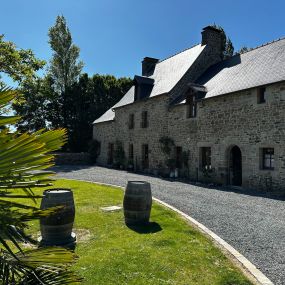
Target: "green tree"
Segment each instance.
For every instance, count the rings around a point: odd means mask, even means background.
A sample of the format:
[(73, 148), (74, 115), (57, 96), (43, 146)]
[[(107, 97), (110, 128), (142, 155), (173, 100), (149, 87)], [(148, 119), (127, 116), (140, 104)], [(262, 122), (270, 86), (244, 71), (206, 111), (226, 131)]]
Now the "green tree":
[(67, 129), (68, 133), (68, 143), (64, 149), (74, 151), (86, 151), (88, 148), (88, 143), (92, 137), (92, 122), (120, 100), (131, 86), (133, 81), (129, 78), (116, 78), (111, 75), (102, 75), (96, 74), (90, 79), (87, 74), (80, 75), (83, 64), (78, 60), (79, 56), (79, 48), (73, 44), (71, 34), (63, 16), (58, 16), (55, 25), (49, 29), (49, 42), (53, 51), (53, 55), (49, 67), (48, 74), (42, 78), (35, 78), (27, 80), (21, 85), (21, 91), (22, 95), (13, 105), (14, 109), (18, 115), (22, 116), (22, 120), (17, 123), (18, 128), (24, 131), (35, 131), (41, 128), (57, 128), (62, 127)]
[(14, 101), (12, 106), (16, 113), (22, 117), (22, 120), (18, 121), (16, 125), (18, 130), (27, 131), (35, 131), (44, 128), (48, 127), (48, 119), (50, 112), (48, 112), (49, 107), (51, 98), (53, 93), (52, 84), (47, 77), (42, 78), (35, 78), (24, 81), (21, 85), (19, 89), (21, 92), (21, 96), (18, 96), (16, 100)]
[[(68, 95), (65, 100), (65, 126), (68, 132), (68, 140), (67, 149), (73, 151), (86, 151), (88, 147), (88, 143), (92, 138), (92, 122), (99, 117), (110, 108), (119, 101), (132, 85), (132, 80), (129, 78), (117, 78), (111, 75), (102, 75), (96, 74), (91, 78), (86, 74), (82, 74), (77, 82), (67, 89)], [(41, 128), (58, 128), (63, 126), (62, 107), (62, 102), (58, 94), (54, 89), (53, 79), (49, 76), (27, 81), (21, 87), (21, 91), (23, 95), (14, 102), (13, 107), (17, 114), (23, 117), (17, 124), (18, 129), (24, 131), (35, 131)]]
[(251, 48), (249, 48), (245, 46), (244, 46), (242, 47), (241, 47), (239, 51), (236, 52), (236, 54), (242, 54), (251, 50), (253, 49)]
[(53, 79), (48, 75), (47, 75), (42, 78), (38, 77), (30, 80), (27, 80), (20, 85), (19, 90), (22, 93), (13, 102), (12, 106), (14, 111), (21, 116), (21, 120), (17, 122), (16, 126), (18, 130), (27, 131), (36, 131), (43, 128), (58, 128), (62, 127), (63, 118), (62, 113), (62, 101), (58, 94), (54, 89)]
[(80, 80), (72, 86), (68, 92), (69, 95), (66, 101), (68, 138), (68, 145), (71, 151), (86, 151), (88, 148), (88, 143), (92, 138), (92, 122), (99, 117), (120, 100), (132, 85), (132, 79), (123, 77), (121, 78), (117, 78), (111, 75), (102, 75), (96, 74), (92, 77), (90, 79), (86, 73), (80, 76)]
[(78, 60), (80, 51), (79, 47), (73, 44), (72, 37), (64, 16), (57, 16), (56, 22), (54, 26), (49, 29), (49, 43), (53, 52), (52, 58), (50, 62), (49, 73), (53, 79), (57, 90), (61, 93), (65, 92), (67, 88), (77, 81), (83, 67), (83, 62)]
[[(53, 156), (49, 153), (58, 149), (65, 143), (65, 131), (62, 129), (45, 132), (42, 130), (32, 134), (15, 132), (11, 133), (4, 129), (0, 130), (0, 242), (1, 246), (0, 251), (0, 285), (8, 285), (12, 284), (19, 285), (29, 284), (34, 285), (40, 284), (45, 285), (79, 284), (80, 280), (69, 268), (73, 262), (75, 257), (73, 253), (62, 248), (41, 248), (23, 251), (20, 242), (28, 242), (32, 240), (24, 233), (28, 226), (27, 222), (53, 213), (55, 209), (41, 211), (36, 206), (29, 206), (24, 203), (13, 202), (13, 199), (28, 198), (34, 200), (41, 197), (34, 195), (32, 189), (35, 187), (42, 187), (50, 185), (52, 181), (50, 177), (51, 172), (44, 172), (40, 171), (48, 168), (53, 165)], [(17, 94), (12, 90), (0, 88), (0, 109), (4, 107), (12, 101)], [(0, 116), (0, 127), (17, 122), (20, 118), (16, 116)]]
[(80, 74), (83, 67), (83, 62), (79, 60), (79, 55), (80, 49), (73, 43), (71, 34), (66, 22), (64, 16), (57, 16), (56, 22), (54, 26), (49, 29), (49, 43), (53, 52), (52, 58), (49, 65), (49, 75), (53, 81), (55, 91), (56, 91), (54, 99), (53, 105), (60, 109), (58, 121), (60, 126), (68, 128), (67, 122), (68, 118), (68, 99), (69, 95), (68, 92), (71, 87), (78, 79)]
[[(18, 49), (15, 44), (9, 41), (4, 41), (4, 36), (0, 34), (0, 74), (4, 73), (10, 77), (15, 81), (21, 82), (26, 79), (31, 79), (34, 75), (35, 71), (37, 71), (43, 67), (45, 63), (45, 61), (36, 58), (33, 53), (30, 49), (24, 50), (26, 49)], [(5, 84), (0, 80), (0, 86)]]
[(231, 42), (230, 38), (227, 37), (226, 40), (225, 48), (223, 53), (224, 57), (224, 59), (226, 59), (232, 57), (234, 53), (234, 47), (232, 41)]
[(223, 28), (222, 27), (215, 24), (214, 24), (211, 26), (221, 31), (222, 33), (222, 45), (223, 59), (226, 59), (232, 57), (234, 53), (234, 48), (233, 44), (231, 40), (226, 34)]

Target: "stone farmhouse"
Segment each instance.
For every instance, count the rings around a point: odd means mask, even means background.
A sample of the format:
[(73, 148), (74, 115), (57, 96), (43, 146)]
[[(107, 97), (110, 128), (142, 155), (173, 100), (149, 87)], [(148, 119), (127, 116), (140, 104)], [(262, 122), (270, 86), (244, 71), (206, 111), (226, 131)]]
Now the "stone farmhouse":
[(126, 158), (124, 166), (156, 174), (174, 170), (176, 175), (187, 176), (192, 180), (239, 186), (246, 188), (285, 193), (285, 38), (271, 42), (242, 54), (235, 55), (228, 59), (222, 61), (222, 33), (209, 25), (203, 29), (201, 43), (163, 60), (147, 57), (142, 62), (142, 75), (134, 75), (134, 84), (120, 101), (94, 122), (93, 129), (93, 138), (100, 142), (100, 152), (97, 162), (102, 165), (113, 165), (118, 155), (116, 151), (124, 151)]

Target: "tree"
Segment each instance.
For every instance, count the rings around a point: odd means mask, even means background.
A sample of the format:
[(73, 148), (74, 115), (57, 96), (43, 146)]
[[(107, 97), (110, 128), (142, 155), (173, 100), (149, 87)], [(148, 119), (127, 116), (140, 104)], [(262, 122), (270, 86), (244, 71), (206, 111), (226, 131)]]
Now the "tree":
[(35, 131), (43, 128), (47, 128), (48, 124), (48, 118), (50, 114), (54, 114), (54, 110), (48, 111), (53, 92), (52, 85), (48, 77), (42, 78), (34, 78), (29, 80), (25, 80), (21, 85), (19, 89), (21, 93), (13, 103), (13, 109), (17, 112), (15, 113), (19, 115), (23, 118), (16, 124), (18, 130), (27, 131)]
[(49, 29), (49, 43), (53, 51), (53, 55), (50, 64), (49, 69), (49, 73), (54, 81), (56, 88), (59, 93), (63, 93), (77, 81), (83, 67), (83, 61), (78, 61), (80, 49), (72, 43), (72, 37), (64, 16), (57, 16), (56, 22), (54, 26)]
[(242, 54), (251, 50), (253, 49), (251, 48), (249, 48), (245, 46), (244, 46), (242, 47), (241, 47), (239, 51), (236, 52), (236, 54)]
[(21, 86), (21, 93), (24, 95), (18, 99), (12, 106), (18, 115), (22, 116), (22, 121), (17, 122), (17, 127), (24, 131), (35, 131), (41, 128), (66, 128), (68, 132), (68, 143), (65, 148), (72, 151), (86, 151), (88, 148), (88, 143), (92, 137), (92, 122), (120, 100), (131, 86), (133, 81), (129, 78), (116, 78), (111, 75), (102, 75), (96, 74), (90, 79), (87, 74), (80, 75), (83, 65), (79, 60), (79, 48), (73, 44), (71, 34), (63, 16), (58, 16), (55, 25), (49, 29), (49, 42), (53, 51), (53, 55), (49, 67), (48, 74), (42, 78), (35, 78), (25, 81)]
[(58, 118), (59, 126), (66, 128), (68, 128), (67, 122), (68, 118), (68, 105), (67, 101), (69, 96), (68, 91), (71, 87), (78, 79), (80, 74), (83, 67), (83, 62), (78, 60), (79, 56), (80, 49), (75, 45), (73, 43), (71, 34), (66, 22), (65, 18), (62, 16), (57, 16), (56, 22), (54, 26), (49, 29), (49, 43), (53, 51), (53, 55), (49, 67), (49, 76), (52, 78), (57, 97), (56, 95), (54, 98), (54, 102), (60, 110), (60, 118)]
[[(19, 242), (27, 242), (32, 241), (30, 237), (26, 235), (25, 230), (28, 226), (27, 222), (31, 220), (35, 220), (53, 213), (57, 209), (40, 210), (34, 206), (29, 206), (23, 203), (12, 202), (14, 198), (29, 198), (33, 200), (41, 197), (34, 194), (32, 190), (35, 187), (42, 187), (50, 185), (51, 181), (51, 172), (44, 172), (40, 171), (48, 168), (53, 165), (53, 156), (49, 153), (58, 149), (66, 142), (65, 131), (62, 129), (51, 131), (46, 131), (41, 130), (33, 134), (25, 133), (11, 133), (4, 129), (0, 131), (0, 242), (1, 246), (0, 253), (0, 275), (1, 285), (8, 285), (12, 284), (16, 285), (33, 284), (53, 285), (70, 284), (79, 284), (80, 280), (69, 268), (74, 261), (75, 255), (71, 252), (62, 248), (41, 248), (23, 251)], [(17, 94), (12, 90), (0, 88), (0, 109), (4, 107), (12, 101)], [(16, 116), (0, 116), (0, 127), (17, 122), (20, 118)]]
[(232, 57), (234, 53), (234, 47), (231, 40), (230, 39), (226, 34), (224, 30), (221, 26), (216, 26), (218, 25), (214, 24), (211, 26), (221, 31), (222, 33), (222, 47), (223, 59), (226, 59)]
[(226, 40), (226, 42), (223, 54), (224, 59), (227, 59), (233, 56), (234, 52), (234, 47), (231, 40), (229, 40), (231, 39), (227, 37)]
[[(21, 82), (26, 79), (31, 79), (34, 75), (34, 73), (44, 66), (45, 62), (36, 58), (33, 53), (30, 49), (25, 50), (23, 49), (18, 49), (14, 43), (8, 41), (4, 41), (4, 36), (0, 34), (0, 74), (4, 73), (9, 76), (15, 81)], [(3, 86), (4, 84), (1, 80), (0, 85)]]
[(132, 85), (132, 79), (123, 77), (121, 78), (117, 78), (111, 75), (102, 75), (96, 74), (92, 77), (90, 79), (86, 73), (80, 76), (79, 81), (74, 84), (68, 91), (69, 96), (66, 99), (67, 121), (66, 119), (68, 134), (68, 147), (73, 151), (86, 151), (88, 148), (88, 144), (92, 137), (92, 122), (99, 117), (119, 101)]
[[(92, 138), (92, 122), (100, 116), (119, 101), (132, 85), (132, 80), (129, 78), (117, 78), (111, 75), (102, 75), (96, 74), (91, 78), (86, 74), (82, 74), (77, 82), (67, 89), (68, 96), (65, 99), (65, 126), (68, 132), (68, 143), (66, 149), (78, 152), (88, 150), (88, 143)], [(20, 89), (23, 95), (14, 102), (13, 107), (17, 114), (23, 117), (17, 124), (18, 129), (24, 131), (36, 131), (43, 127), (48, 128), (58, 128), (63, 126), (62, 107), (62, 102), (58, 94), (54, 89), (53, 79), (49, 75), (43, 78), (39, 78), (25, 82)]]

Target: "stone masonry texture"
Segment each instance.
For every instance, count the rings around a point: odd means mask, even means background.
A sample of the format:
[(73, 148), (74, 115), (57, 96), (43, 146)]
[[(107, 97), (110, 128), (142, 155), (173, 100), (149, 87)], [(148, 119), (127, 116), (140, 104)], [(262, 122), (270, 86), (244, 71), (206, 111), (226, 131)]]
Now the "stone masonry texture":
[[(149, 150), (149, 167), (148, 172), (155, 172), (161, 165), (165, 166), (165, 157), (161, 150), (159, 139), (163, 136), (167, 136), (173, 139), (176, 146), (181, 146), (183, 151), (190, 151), (189, 170), (189, 179), (224, 184), (229, 184), (229, 166), (230, 152), (233, 146), (238, 146), (242, 155), (242, 187), (284, 194), (285, 188), (285, 83), (277, 83), (266, 86), (265, 103), (259, 104), (257, 98), (258, 87), (234, 93), (219, 96), (200, 101), (197, 105), (197, 116), (193, 118), (187, 118), (187, 104), (182, 104), (175, 106), (169, 106), (169, 95), (163, 95), (140, 101), (115, 109), (115, 120), (96, 124), (93, 129), (93, 138), (101, 142), (101, 150), (98, 160), (98, 164), (107, 165), (108, 143), (113, 143), (117, 140), (122, 141), (126, 155), (128, 155), (129, 144), (132, 143), (134, 147), (134, 159), (138, 170), (142, 169), (142, 144), (148, 144)], [(211, 147), (211, 159), (212, 171), (207, 178), (201, 170), (201, 147)], [(273, 170), (262, 170), (262, 149), (266, 147), (274, 148), (274, 155), (275, 165)], [(148, 128), (141, 128), (141, 115), (142, 111), (148, 111)], [(135, 114), (135, 125), (133, 129), (129, 129), (129, 114)]]

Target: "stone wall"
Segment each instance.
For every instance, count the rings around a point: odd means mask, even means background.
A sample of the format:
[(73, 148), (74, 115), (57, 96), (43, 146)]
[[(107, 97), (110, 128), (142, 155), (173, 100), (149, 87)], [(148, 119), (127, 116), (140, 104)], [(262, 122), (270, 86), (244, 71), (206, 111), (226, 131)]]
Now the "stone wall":
[[(232, 146), (236, 145), (240, 148), (242, 155), (242, 185), (247, 188), (253, 188), (263, 190), (276, 190), (285, 189), (285, 170), (284, 166), (285, 150), (285, 88), (285, 83), (271, 85), (266, 88), (266, 102), (262, 104), (257, 104), (257, 88), (245, 91), (206, 100), (204, 105), (199, 104), (198, 127), (199, 131), (197, 136), (199, 146), (208, 145), (212, 147), (212, 163), (216, 170), (215, 176), (215, 180), (226, 183), (225, 179), (228, 173), (229, 152)], [(275, 165), (274, 170), (263, 170), (261, 160), (261, 149), (264, 147), (270, 147), (274, 148)], [(271, 185), (266, 185), (268, 180), (272, 180)]]
[[(101, 123), (94, 125), (93, 132), (93, 138), (101, 142), (101, 151), (97, 161), (100, 164), (106, 164), (108, 155), (108, 143), (115, 143), (117, 139), (123, 143), (126, 155), (128, 157), (128, 148), (130, 143), (132, 143), (134, 147), (134, 162), (137, 170), (141, 170), (142, 152), (142, 144), (148, 144), (150, 153), (149, 160), (151, 169), (156, 168), (160, 161), (162, 156), (158, 142), (159, 138), (163, 135), (167, 133), (168, 96), (162, 95), (153, 98), (149, 100), (144, 100), (116, 109), (116, 116), (114, 121)], [(146, 128), (141, 128), (141, 115), (143, 111), (148, 111), (148, 116), (149, 126)], [(129, 129), (129, 114), (133, 113), (135, 117), (135, 124), (134, 129)]]
[(89, 153), (84, 153), (84, 152), (82, 153), (54, 153), (55, 157), (55, 164), (58, 165), (82, 165), (91, 164)]
[[(162, 95), (115, 109), (116, 117), (114, 121), (94, 125), (94, 139), (101, 141), (101, 152), (98, 158), (98, 163), (107, 164), (108, 142), (123, 141), (126, 154), (128, 154), (129, 143), (133, 143), (135, 160), (139, 170), (141, 168), (142, 152), (142, 144), (149, 144), (149, 154), (150, 172), (155, 171), (161, 164), (165, 164), (165, 158), (161, 150), (159, 139), (163, 136), (168, 136), (174, 139), (176, 146), (181, 146), (183, 150), (190, 150), (190, 179), (225, 184), (229, 184), (229, 159), (231, 148), (236, 145), (240, 148), (242, 155), (242, 187), (257, 189), (264, 191), (285, 191), (285, 82), (271, 85), (266, 87), (266, 103), (257, 104), (257, 88), (202, 100), (198, 105), (196, 118), (186, 118), (186, 104), (168, 108), (168, 95)], [(213, 170), (209, 178), (204, 177), (201, 167), (201, 152), (200, 147), (211, 146), (211, 162)], [(274, 148), (275, 165), (274, 170), (263, 170), (261, 166), (261, 150), (264, 146)], [(148, 110), (149, 120), (149, 128), (141, 128), (141, 114), (143, 110)], [(130, 130), (128, 126), (129, 114), (135, 113), (135, 128)]]

